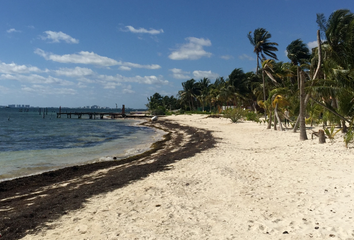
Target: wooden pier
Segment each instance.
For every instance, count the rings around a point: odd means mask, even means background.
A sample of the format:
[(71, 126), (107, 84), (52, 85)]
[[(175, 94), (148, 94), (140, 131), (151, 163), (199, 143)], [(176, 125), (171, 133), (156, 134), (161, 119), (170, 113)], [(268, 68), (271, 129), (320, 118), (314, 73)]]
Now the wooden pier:
[(108, 118), (120, 118), (125, 117), (125, 114), (120, 113), (104, 112), (61, 112), (57, 113), (57, 118), (61, 118), (63, 114), (65, 117), (65, 114), (67, 118), (72, 118), (72, 116), (78, 116), (76, 117), (80, 119), (83, 117), (81, 116), (87, 115), (89, 119), (104, 119), (105, 115)]
[(152, 116), (145, 114), (124, 114), (120, 112), (60, 112), (58, 113), (57, 114), (57, 118), (61, 118), (63, 115), (67, 117), (65, 118), (72, 118), (72, 116), (76, 116), (76, 118), (81, 119), (83, 115), (84, 116), (86, 115), (88, 119), (106, 119), (125, 118), (143, 118), (152, 117)]
[(59, 111), (57, 114), (57, 118), (61, 118), (63, 116), (61, 115), (66, 115), (67, 118), (72, 118), (73, 115), (80, 119), (83, 117), (81, 116), (87, 115), (89, 120), (90, 119), (105, 119), (126, 118), (143, 118), (152, 117), (146, 111), (142, 112), (134, 111), (136, 112), (131, 112), (128, 114), (125, 113), (125, 105), (122, 105), (122, 112), (90, 112), (86, 111), (80, 112), (62, 112), (60, 106)]

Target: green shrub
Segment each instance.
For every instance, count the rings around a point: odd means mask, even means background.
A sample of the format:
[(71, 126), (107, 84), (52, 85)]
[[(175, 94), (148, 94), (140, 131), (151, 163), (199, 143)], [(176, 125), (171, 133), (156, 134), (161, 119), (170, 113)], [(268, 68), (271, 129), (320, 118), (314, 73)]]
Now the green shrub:
[(258, 114), (252, 111), (247, 111), (245, 116), (246, 120), (251, 121), (259, 122), (259, 118)]
[(231, 108), (224, 111), (224, 117), (227, 118), (228, 118), (234, 123), (238, 122), (241, 119), (245, 116), (247, 112), (241, 108)]
[(332, 143), (334, 140), (334, 136), (342, 129), (339, 129), (335, 131), (335, 128), (333, 124), (331, 127), (332, 128), (325, 128), (324, 131), (327, 136), (330, 140)]
[(157, 107), (159, 108), (154, 109), (150, 112), (152, 112), (152, 115), (165, 115), (166, 113), (166, 109), (162, 106)]

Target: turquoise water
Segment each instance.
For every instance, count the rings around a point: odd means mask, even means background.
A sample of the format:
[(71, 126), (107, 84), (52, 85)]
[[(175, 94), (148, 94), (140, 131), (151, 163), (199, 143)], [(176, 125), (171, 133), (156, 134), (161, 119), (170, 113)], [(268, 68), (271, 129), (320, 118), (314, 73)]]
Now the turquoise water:
[(149, 128), (136, 125), (137, 121), (126, 119), (118, 119), (108, 120), (81, 118), (83, 119), (71, 118), (56, 118), (56, 114), (57, 110), (51, 109), (44, 113), (39, 114), (39, 110), (33, 108), (21, 110), (17, 108), (10, 109), (0, 108), (0, 181), (7, 179), (14, 178), (60, 168), (67, 166), (110, 160), (114, 157), (122, 158), (140, 153), (149, 149), (150, 145), (161, 138), (162, 132)]

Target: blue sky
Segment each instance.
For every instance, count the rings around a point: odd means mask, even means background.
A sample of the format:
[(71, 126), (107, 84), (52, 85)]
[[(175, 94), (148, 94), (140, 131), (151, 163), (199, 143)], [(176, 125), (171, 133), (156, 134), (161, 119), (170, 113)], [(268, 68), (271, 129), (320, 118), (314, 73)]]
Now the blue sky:
[(35, 0), (2, 0), (0, 4), (0, 105), (21, 104), (44, 107), (78, 107), (94, 105), (109, 107), (125, 105), (132, 108), (144, 108), (148, 97), (157, 92), (163, 95), (176, 95), (182, 88), (181, 83), (193, 77), (197, 81), (207, 76), (212, 82), (218, 77), (226, 77), (236, 68), (241, 68), (246, 72), (255, 70), (256, 62), (252, 46), (247, 37), (247, 33), (261, 27), (273, 34), (271, 40), (279, 44), (277, 54), (280, 61), (288, 61), (285, 52), (287, 45), (299, 38), (311, 47), (316, 40), (316, 13), (324, 13), (327, 18), (333, 11), (343, 8), (353, 10), (354, 4), (353, 0), (273, 0), (266, 1), (254, 0), (241, 1), (221, 0), (217, 1), (205, 0), (158, 0), (74, 0), (47, 1)]

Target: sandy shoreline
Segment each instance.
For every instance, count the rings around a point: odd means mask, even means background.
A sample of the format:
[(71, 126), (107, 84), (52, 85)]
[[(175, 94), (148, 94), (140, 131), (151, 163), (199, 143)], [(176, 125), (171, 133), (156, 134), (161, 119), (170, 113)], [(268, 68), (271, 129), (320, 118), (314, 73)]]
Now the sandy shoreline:
[[(311, 140), (299, 141), (299, 134), (286, 131), (267, 130), (265, 125), (248, 122), (233, 124), (226, 119), (217, 119), (194, 115), (167, 116), (169, 121), (199, 129), (189, 134), (180, 135), (183, 139), (178, 146), (182, 154), (173, 160), (174, 148), (156, 155), (172, 161), (164, 164), (165, 171), (148, 171), (141, 177), (129, 181), (119, 187), (114, 186), (99, 194), (91, 194), (76, 208), (70, 209), (53, 220), (43, 221), (46, 226), (22, 239), (354, 239), (354, 199), (353, 195), (354, 179), (351, 175), (354, 171), (353, 157), (354, 149), (346, 149), (339, 133), (334, 143), (318, 144), (318, 139)], [(207, 135), (207, 131), (211, 131), (217, 145), (192, 145), (207, 143), (211, 137)], [(197, 154), (186, 154), (183, 150), (200, 149)], [(82, 185), (89, 184), (87, 179), (80, 177)], [(101, 180), (90, 178), (96, 183)], [(201, 134), (199, 139), (193, 137)], [(155, 159), (149, 159), (146, 164)]]

